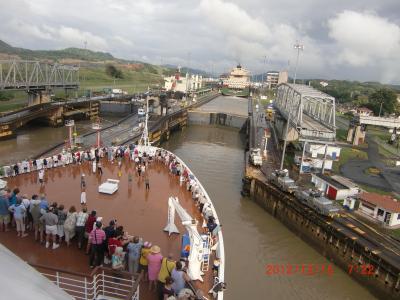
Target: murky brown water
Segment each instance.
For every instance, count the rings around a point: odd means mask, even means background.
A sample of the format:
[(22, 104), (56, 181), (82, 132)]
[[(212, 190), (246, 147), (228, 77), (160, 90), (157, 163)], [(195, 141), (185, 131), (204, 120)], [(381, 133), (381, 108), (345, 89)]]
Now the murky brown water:
[[(1, 166), (19, 161), (32, 157), (54, 145), (55, 145), (64, 141), (68, 138), (68, 129), (65, 127), (52, 128), (35, 124), (29, 124), (24, 127), (19, 129), (15, 138), (0, 141), (0, 166)], [(87, 120), (76, 122), (76, 130), (79, 136), (91, 130), (92, 122)], [(108, 117), (106, 118), (102, 118), (104, 124), (108, 125), (120, 119), (117, 117)]]
[[(179, 155), (196, 174), (212, 198), (223, 225), (226, 256), (226, 281), (228, 285), (225, 299), (244, 299), (248, 300), (267, 299), (375, 299), (367, 290), (354, 281), (344, 272), (333, 265), (333, 275), (303, 275), (299, 272), (293, 275), (265, 275), (266, 265), (295, 265), (310, 264), (327, 267), (330, 262), (300, 239), (283, 225), (254, 203), (241, 197), (240, 193), (244, 164), (243, 144), (237, 130), (225, 128), (190, 126), (182, 132), (171, 135), (171, 140), (163, 146)], [(21, 131), (15, 140), (0, 141), (0, 166), (6, 162), (28, 157), (66, 138), (66, 128), (55, 128), (38, 127)], [(91, 127), (89, 122), (82, 122), (80, 131)]]
[(333, 265), (333, 275), (303, 275), (299, 272), (294, 275), (265, 275), (265, 265), (292, 265), (294, 270), (295, 265), (310, 264), (327, 267), (330, 263), (326, 259), (300, 239), (283, 225), (251, 201), (241, 197), (240, 192), (244, 166), (243, 155), (243, 145), (237, 131), (231, 129), (194, 126), (190, 126), (180, 134), (172, 135), (170, 141), (162, 146), (173, 151), (184, 160), (200, 180), (207, 190), (215, 205), (220, 219), (223, 225), (226, 257), (226, 280), (228, 287), (226, 294), (226, 299), (250, 299), (375, 299), (366, 289), (354, 281), (344, 272)]

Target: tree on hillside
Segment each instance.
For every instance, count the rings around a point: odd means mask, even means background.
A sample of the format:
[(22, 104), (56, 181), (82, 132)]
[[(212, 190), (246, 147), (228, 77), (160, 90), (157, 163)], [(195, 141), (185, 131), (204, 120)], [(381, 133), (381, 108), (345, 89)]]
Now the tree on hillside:
[(121, 79), (123, 78), (123, 74), (121, 70), (117, 69), (114, 65), (110, 64), (106, 65), (106, 74), (114, 78), (118, 78)]
[[(376, 91), (369, 96), (368, 103), (366, 106), (372, 110), (373, 110), (374, 114), (378, 116), (381, 109), (381, 116), (385, 114), (391, 114), (395, 112), (397, 108), (397, 97), (396, 93), (392, 90), (385, 88), (383, 88)], [(381, 107), (382, 104), (382, 109)]]

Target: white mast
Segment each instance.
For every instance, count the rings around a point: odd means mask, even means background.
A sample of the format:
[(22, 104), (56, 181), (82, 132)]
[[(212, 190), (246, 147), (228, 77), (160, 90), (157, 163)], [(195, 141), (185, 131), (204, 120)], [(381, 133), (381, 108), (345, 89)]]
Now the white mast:
[(192, 218), (186, 210), (181, 206), (177, 197), (169, 197), (168, 206), (168, 223), (164, 230), (169, 232), (169, 236), (172, 233), (179, 233), (178, 229), (174, 223), (174, 211), (176, 211), (187, 231), (189, 236), (190, 242), (190, 251), (188, 259), (189, 260), (188, 269), (188, 276), (193, 280), (199, 280), (203, 282), (201, 266), (202, 260), (204, 256), (203, 247), (203, 240), (197, 230), (198, 221)]
[(149, 88), (148, 86), (148, 91), (146, 99), (146, 108), (145, 121), (145, 125), (142, 134), (139, 144), (143, 145), (147, 147), (151, 145), (150, 144), (148, 136), (148, 117), (149, 107), (148, 103), (149, 93)]

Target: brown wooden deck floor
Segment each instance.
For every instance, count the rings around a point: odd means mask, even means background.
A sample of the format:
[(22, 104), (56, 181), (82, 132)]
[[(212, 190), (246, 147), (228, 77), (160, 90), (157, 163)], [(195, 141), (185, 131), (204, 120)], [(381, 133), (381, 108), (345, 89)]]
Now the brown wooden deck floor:
[[(123, 162), (121, 170), (122, 174), (120, 180), (119, 189), (114, 195), (98, 194), (98, 186), (108, 178), (118, 179), (119, 165), (110, 163), (103, 159), (103, 176), (91, 173), (91, 165), (87, 162), (81, 165), (70, 165), (46, 170), (45, 183), (42, 188), (37, 182), (37, 172), (30, 173), (7, 179), (9, 188), (19, 187), (21, 195), (26, 194), (30, 197), (34, 194), (46, 193), (49, 203), (56, 202), (63, 205), (68, 209), (72, 205), (80, 210), (80, 176), (83, 172), (86, 176), (87, 207), (89, 211), (93, 209), (97, 211), (97, 215), (103, 217), (103, 224), (107, 225), (112, 218), (116, 218), (119, 225), (123, 225), (125, 230), (130, 235), (139, 235), (144, 239), (160, 246), (163, 255), (173, 254), (175, 259), (179, 259), (180, 255), (181, 235), (173, 235), (169, 237), (163, 230), (167, 222), (167, 205), (169, 196), (177, 196), (181, 204), (191, 216), (195, 216), (197, 220), (201, 220), (201, 216), (194, 204), (190, 193), (184, 187), (180, 187), (178, 177), (169, 173), (168, 169), (163, 163), (153, 162), (148, 169), (150, 184), (150, 191), (146, 192), (143, 177), (139, 177), (134, 170), (132, 163)], [(15, 229), (5, 233), (0, 231), (0, 242), (28, 263), (46, 265), (64, 270), (86, 273), (90, 273), (88, 259), (83, 250), (78, 250), (75, 243), (68, 248), (64, 242), (57, 250), (47, 249), (34, 240), (33, 232), (27, 238), (17, 238)], [(155, 299), (154, 296), (147, 295), (147, 286), (142, 286), (141, 291), (141, 299)], [(212, 283), (207, 281), (211, 279), (208, 273), (201, 288), (206, 292)], [(175, 221), (181, 233), (186, 233), (185, 229), (181, 224), (180, 220), (177, 215)], [(133, 175), (133, 181), (129, 184), (128, 179), (129, 172)]]

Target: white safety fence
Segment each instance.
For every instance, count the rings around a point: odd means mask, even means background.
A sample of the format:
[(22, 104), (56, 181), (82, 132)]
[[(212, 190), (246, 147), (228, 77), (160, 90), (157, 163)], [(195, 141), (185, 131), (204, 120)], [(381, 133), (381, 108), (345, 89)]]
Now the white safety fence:
[(139, 288), (140, 278), (136, 279), (128, 273), (105, 268), (98, 268), (91, 275), (87, 275), (63, 271), (56, 271), (51, 268), (40, 267), (41, 273), (60, 288), (69, 294), (75, 299), (80, 300), (90, 300), (94, 299), (99, 300), (104, 299), (139, 300)]

